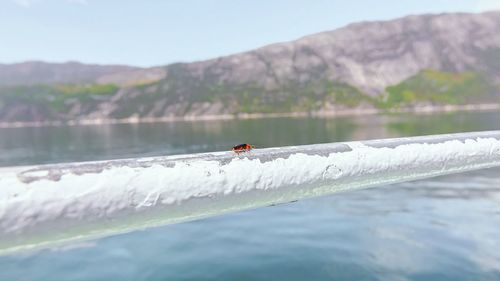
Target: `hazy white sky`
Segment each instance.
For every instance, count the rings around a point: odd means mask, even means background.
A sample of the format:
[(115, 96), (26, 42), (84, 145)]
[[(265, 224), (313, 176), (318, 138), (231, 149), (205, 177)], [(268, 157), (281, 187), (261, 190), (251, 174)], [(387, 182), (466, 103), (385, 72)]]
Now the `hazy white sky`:
[(412, 14), (450, 12), (476, 12), (500, 8), (500, 0), (311, 0), (148, 0), (144, 1), (120, 0), (0, 0), (0, 62), (7, 63), (36, 59), (57, 62), (75, 60), (90, 63), (113, 63), (149, 66), (181, 61), (191, 61), (210, 58), (248, 50), (272, 43), (291, 40), (310, 34), (334, 29), (356, 21), (390, 19)]

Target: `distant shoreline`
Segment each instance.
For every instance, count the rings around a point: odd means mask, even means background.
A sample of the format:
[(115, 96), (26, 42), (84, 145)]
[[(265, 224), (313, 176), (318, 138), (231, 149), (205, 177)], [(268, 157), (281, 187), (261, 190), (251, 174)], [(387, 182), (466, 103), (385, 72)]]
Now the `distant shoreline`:
[(104, 125), (123, 124), (160, 123), (176, 122), (183, 121), (203, 121), (260, 119), (269, 118), (298, 117), (308, 117), (323, 118), (345, 116), (354, 116), (373, 115), (387, 113), (400, 113), (429, 114), (449, 112), (472, 111), (489, 111), (500, 110), (500, 103), (496, 104), (481, 104), (459, 105), (433, 105), (413, 107), (409, 107), (384, 111), (376, 108), (359, 108), (331, 111), (302, 112), (282, 113), (251, 113), (229, 114), (196, 116), (180, 116), (158, 117), (133, 117), (121, 119), (87, 119), (64, 121), (21, 122), (0, 122), (0, 128), (48, 127), (69, 126)]

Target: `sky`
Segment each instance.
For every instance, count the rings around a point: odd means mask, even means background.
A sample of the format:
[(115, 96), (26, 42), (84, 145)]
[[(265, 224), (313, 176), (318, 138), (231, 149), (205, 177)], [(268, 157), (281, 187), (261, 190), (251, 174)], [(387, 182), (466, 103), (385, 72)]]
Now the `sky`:
[(273, 43), (294, 40), (306, 35), (338, 28), (354, 22), (392, 19), (412, 14), (452, 12), (477, 12), (500, 9), (500, 0), (288, 0), (143, 0), (0, 0), (0, 63), (11, 63), (29, 60), (42, 60), (52, 62), (79, 61), (86, 63), (113, 64), (124, 64), (140, 66), (152, 66), (178, 62), (186, 62), (212, 58), (250, 50)]

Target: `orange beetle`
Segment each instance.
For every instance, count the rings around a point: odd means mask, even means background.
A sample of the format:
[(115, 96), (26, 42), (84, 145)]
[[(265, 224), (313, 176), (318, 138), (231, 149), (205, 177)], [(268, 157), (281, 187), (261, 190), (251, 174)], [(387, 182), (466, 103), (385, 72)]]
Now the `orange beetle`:
[(239, 153), (246, 152), (247, 152), (255, 148), (255, 146), (248, 144), (244, 143), (246, 144), (241, 144), (237, 145), (232, 148), (232, 151), (239, 155)]

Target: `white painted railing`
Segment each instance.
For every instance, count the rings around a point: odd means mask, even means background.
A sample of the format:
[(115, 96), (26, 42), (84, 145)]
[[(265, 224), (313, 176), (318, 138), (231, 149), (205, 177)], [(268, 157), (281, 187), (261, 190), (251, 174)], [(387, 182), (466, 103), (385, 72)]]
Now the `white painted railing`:
[(231, 152), (222, 152), (186, 155), (24, 167), (0, 168), (0, 253), (7, 253), (19, 250), (44, 247), (72, 241), (95, 238), (155, 226), (200, 218), (235, 211), (291, 201), (343, 191), (389, 184), (478, 169), (500, 166), (500, 131), (481, 132), (313, 145), (260, 149), (238, 155)]

